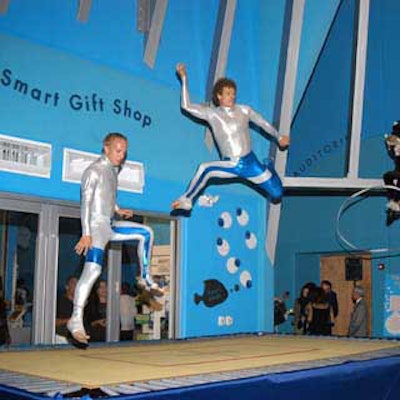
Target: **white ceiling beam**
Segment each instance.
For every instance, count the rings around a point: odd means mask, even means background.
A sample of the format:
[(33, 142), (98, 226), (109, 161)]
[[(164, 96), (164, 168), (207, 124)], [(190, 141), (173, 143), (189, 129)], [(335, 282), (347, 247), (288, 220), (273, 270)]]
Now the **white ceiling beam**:
[(79, 0), (78, 5), (77, 20), (82, 23), (86, 23), (88, 20), (90, 12), (92, 1), (93, 0)]
[(356, 46), (355, 54), (356, 58), (354, 76), (353, 99), (352, 103), (351, 130), (351, 136), (348, 160), (349, 160), (347, 177), (358, 177), (359, 171), (360, 148), (363, 111), (364, 95), (365, 77), (367, 53), (368, 32), (369, 20), (369, 14), (370, 0), (360, 0), (358, 3), (358, 14)]
[[(299, 54), (304, 10), (305, 0), (292, 0), (290, 27), (287, 51), (282, 95), (281, 108), (279, 120), (279, 131), (281, 134), (290, 135), (290, 129), (292, 120), (295, 86), (297, 75), (297, 69)], [(269, 208), (268, 219), (266, 245), (267, 253), (272, 264), (275, 264), (275, 256), (278, 236), (280, 215), (281, 211), (281, 203), (277, 204), (270, 204)], [(287, 160), (287, 151), (277, 151), (275, 147), (275, 169), (280, 176), (284, 178)]]
[(336, 178), (302, 177), (285, 177), (282, 179), (284, 188), (299, 189), (324, 189), (328, 190), (341, 189), (359, 189), (369, 187), (373, 187), (382, 186), (384, 183), (382, 179), (372, 179), (350, 178)]
[(150, 68), (154, 67), (160, 42), (161, 34), (168, 4), (168, 0), (156, 0), (152, 14), (149, 32), (148, 33), (146, 39), (144, 54), (144, 61)]
[[(225, 76), (233, 27), (237, 2), (237, 0), (220, 0), (218, 14), (215, 29), (213, 45), (211, 55), (207, 82), (206, 87), (206, 102), (212, 102), (212, 94), (214, 83), (220, 78)], [(213, 139), (210, 131), (207, 127), (205, 134), (205, 138), (204, 138), (207, 148), (211, 151), (213, 147)]]

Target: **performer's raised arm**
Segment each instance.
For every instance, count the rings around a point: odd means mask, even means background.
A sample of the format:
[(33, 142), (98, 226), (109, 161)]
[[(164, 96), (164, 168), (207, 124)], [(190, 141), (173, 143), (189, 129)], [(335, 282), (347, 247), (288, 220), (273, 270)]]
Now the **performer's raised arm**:
[(176, 71), (181, 81), (181, 108), (189, 113), (195, 117), (200, 119), (207, 120), (208, 118), (208, 113), (209, 107), (205, 105), (199, 104), (192, 104), (190, 101), (190, 97), (188, 87), (186, 66), (181, 63), (176, 66)]

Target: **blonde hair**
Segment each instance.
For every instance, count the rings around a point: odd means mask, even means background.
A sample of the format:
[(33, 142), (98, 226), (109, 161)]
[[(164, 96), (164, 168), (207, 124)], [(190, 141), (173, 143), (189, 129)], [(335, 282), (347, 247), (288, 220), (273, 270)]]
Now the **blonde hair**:
[(116, 139), (125, 140), (123, 141), (128, 142), (127, 137), (124, 135), (120, 133), (116, 132), (111, 132), (113, 133), (108, 133), (103, 140), (103, 146), (106, 146), (110, 145), (111, 142)]

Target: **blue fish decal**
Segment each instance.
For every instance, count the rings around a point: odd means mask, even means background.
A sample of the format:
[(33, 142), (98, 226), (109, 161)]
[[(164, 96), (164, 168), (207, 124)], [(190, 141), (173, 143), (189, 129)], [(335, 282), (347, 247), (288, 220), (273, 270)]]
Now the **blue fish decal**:
[(197, 306), (202, 300), (206, 307), (213, 307), (224, 302), (228, 296), (228, 292), (224, 285), (219, 281), (215, 279), (204, 280), (204, 290), (202, 295), (195, 293), (194, 297), (194, 301)]

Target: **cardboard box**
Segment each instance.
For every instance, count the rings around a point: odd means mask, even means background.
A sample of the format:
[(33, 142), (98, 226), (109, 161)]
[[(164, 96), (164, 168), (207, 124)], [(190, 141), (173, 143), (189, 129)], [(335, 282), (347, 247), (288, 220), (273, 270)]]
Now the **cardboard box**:
[(171, 246), (169, 245), (156, 245), (158, 246), (153, 246), (152, 253), (153, 256), (170, 256), (171, 254)]

